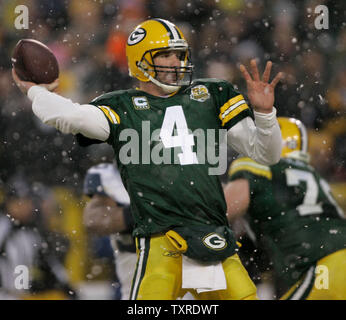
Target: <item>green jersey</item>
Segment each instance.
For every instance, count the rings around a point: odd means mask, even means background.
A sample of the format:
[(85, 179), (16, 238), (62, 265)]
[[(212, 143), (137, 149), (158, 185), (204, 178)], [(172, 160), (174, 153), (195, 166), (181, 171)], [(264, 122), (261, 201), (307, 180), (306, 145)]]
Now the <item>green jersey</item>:
[(232, 163), (229, 172), (229, 180), (235, 180), (241, 178), (247, 179), (250, 187), (250, 203), (246, 216), (251, 230), (256, 238), (256, 244), (264, 250), (272, 261), (277, 277), (289, 286), (293, 285), (316, 261), (327, 255), (340, 249), (346, 248), (346, 222), (342, 211), (331, 194), (329, 185), (309, 164), (304, 161), (291, 158), (282, 158), (276, 165), (268, 166), (261, 165), (248, 158), (240, 158)]
[(201, 79), (195, 81), (189, 86), (182, 87), (177, 93), (168, 97), (159, 97), (134, 89), (117, 91), (103, 95), (90, 102), (103, 111), (110, 125), (110, 134), (107, 142), (113, 147), (118, 167), (124, 184), (129, 194), (131, 202), (131, 209), (135, 222), (134, 236), (144, 236), (167, 231), (174, 226), (203, 225), (207, 224), (218, 225), (227, 225), (226, 208), (222, 187), (218, 175), (212, 175), (210, 170), (216, 167), (215, 159), (210, 159), (211, 155), (219, 156), (221, 141), (227, 130), (246, 117), (252, 114), (242, 95), (236, 92), (229, 82), (213, 79)]

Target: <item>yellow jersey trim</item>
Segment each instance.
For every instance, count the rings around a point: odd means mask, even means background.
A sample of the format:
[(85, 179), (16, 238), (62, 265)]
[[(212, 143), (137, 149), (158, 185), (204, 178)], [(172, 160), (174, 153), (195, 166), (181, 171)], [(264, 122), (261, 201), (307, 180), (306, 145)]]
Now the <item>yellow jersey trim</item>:
[(249, 108), (243, 96), (243, 95), (240, 94), (230, 99), (220, 108), (220, 112), (219, 117), (222, 122), (222, 126), (223, 126), (233, 118), (246, 109)]
[(241, 94), (238, 95), (230, 99), (220, 108), (220, 112), (221, 114), (225, 112), (229, 107), (238, 102), (245, 99), (244, 98)]
[(116, 124), (120, 124), (120, 118), (118, 114), (113, 110), (110, 107), (106, 106), (98, 106), (103, 112), (110, 121), (111, 123)]
[(256, 175), (262, 176), (265, 177), (270, 180), (272, 179), (272, 173), (269, 166), (262, 165), (249, 158), (242, 158), (234, 161), (231, 166), (228, 173), (230, 177), (231, 176), (237, 172), (240, 171), (248, 171)]

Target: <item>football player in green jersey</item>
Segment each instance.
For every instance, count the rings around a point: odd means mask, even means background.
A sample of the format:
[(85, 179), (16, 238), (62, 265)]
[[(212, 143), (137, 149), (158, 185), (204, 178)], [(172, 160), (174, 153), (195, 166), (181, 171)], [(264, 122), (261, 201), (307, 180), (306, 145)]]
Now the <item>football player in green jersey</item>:
[(274, 272), (278, 282), (284, 285), (287, 293), (283, 295), (281, 299), (346, 299), (346, 222), (344, 212), (338, 205), (332, 195), (329, 185), (314, 169), (309, 163), (309, 156), (307, 152), (307, 136), (305, 128), (301, 121), (291, 118), (278, 118), (282, 133), (283, 141), (282, 158), (277, 164), (269, 166), (260, 164), (248, 158), (239, 158), (232, 162), (229, 172), (229, 182), (225, 188), (225, 195), (228, 208), (228, 218), (231, 222), (245, 214), (245, 219), (248, 223), (250, 233), (254, 236), (256, 245), (264, 251), (273, 263)]
[(268, 62), (261, 79), (255, 61), (251, 60), (251, 73), (241, 64), (240, 69), (247, 83), (248, 95), (253, 111), (249, 107), (243, 96), (226, 81), (214, 79), (199, 79), (192, 81), (193, 66), (190, 61), (188, 44), (179, 28), (171, 22), (161, 19), (150, 19), (137, 26), (128, 38), (126, 49), (130, 75), (138, 80), (138, 88), (111, 92), (94, 99), (90, 104), (78, 104), (52, 92), (58, 84), (58, 80), (48, 85), (22, 82), (13, 71), (14, 80), (32, 101), (33, 112), (45, 123), (52, 125), (64, 133), (76, 134), (81, 144), (86, 145), (95, 142), (107, 142), (113, 147), (118, 167), (131, 201), (131, 210), (135, 223), (133, 234), (136, 239), (138, 260), (132, 286), (131, 299), (175, 299), (190, 291), (200, 299), (257, 299), (256, 289), (236, 254), (238, 248), (226, 218), (226, 204), (221, 184), (217, 175), (226, 171), (223, 139), (226, 135), (228, 144), (241, 153), (261, 163), (269, 165), (279, 161), (281, 150), (281, 135), (274, 106), (274, 90), (281, 77), (280, 72), (269, 82), (272, 64)]

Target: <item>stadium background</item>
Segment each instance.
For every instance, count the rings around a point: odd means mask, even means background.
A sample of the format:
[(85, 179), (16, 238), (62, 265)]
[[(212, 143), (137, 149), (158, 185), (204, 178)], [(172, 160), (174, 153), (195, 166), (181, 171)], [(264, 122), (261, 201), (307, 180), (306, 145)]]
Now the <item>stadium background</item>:
[[(25, 183), (35, 192), (38, 185), (45, 187), (44, 199), (50, 204), (48, 226), (52, 231), (62, 233), (70, 242), (65, 262), (72, 283), (77, 285), (109, 279), (112, 273), (109, 255), (99, 242), (90, 250), (90, 235), (86, 234), (81, 221), (81, 213), (86, 200), (82, 195), (82, 183), (85, 172), (92, 165), (102, 161), (112, 161), (112, 149), (105, 144), (83, 148), (79, 147), (72, 135), (64, 135), (43, 124), (32, 114), (30, 101), (22, 95), (11, 79), (11, 67), (10, 56), (17, 41), (22, 38), (32, 38), (42, 41), (50, 47), (58, 58), (61, 71), (59, 93), (77, 102), (86, 103), (104, 92), (129, 87), (135, 83), (128, 77), (125, 50), (125, 45), (129, 31), (140, 22), (150, 17), (159, 17), (173, 21), (181, 28), (192, 48), (192, 60), (195, 66), (195, 77), (213, 77), (226, 79), (237, 86), (241, 92), (246, 92), (245, 84), (237, 67), (238, 62), (247, 64), (250, 58), (258, 56), (263, 70), (264, 61), (271, 59), (274, 64), (273, 72), (284, 71), (287, 77), (277, 86), (275, 103), (279, 116), (291, 116), (301, 119), (308, 128), (312, 165), (330, 182), (335, 196), (342, 207), (346, 210), (346, 60), (346, 7), (344, 1), (232, 0), (165, 0), (70, 0), (0, 0), (0, 177), (1, 183), (0, 202), (5, 203), (7, 190), (21, 183)], [(314, 24), (316, 5), (325, 4), (329, 10), (329, 29), (319, 31)], [(29, 29), (17, 30), (14, 25), (16, 5), (25, 4), (29, 10)], [(229, 152), (229, 162), (236, 155)]]

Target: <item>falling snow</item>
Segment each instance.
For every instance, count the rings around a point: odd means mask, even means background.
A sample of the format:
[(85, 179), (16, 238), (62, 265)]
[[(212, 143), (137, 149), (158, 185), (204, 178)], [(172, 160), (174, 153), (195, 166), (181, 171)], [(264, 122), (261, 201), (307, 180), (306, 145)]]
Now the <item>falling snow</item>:
[[(86, 104), (103, 93), (138, 86), (128, 74), (125, 47), (128, 33), (138, 22), (148, 17), (161, 17), (177, 23), (190, 43), (196, 78), (219, 78), (229, 81), (248, 101), (246, 85), (239, 70), (239, 63), (249, 66), (249, 60), (256, 57), (262, 72), (266, 59), (273, 62), (272, 76), (282, 70), (286, 76), (277, 87), (274, 104), (278, 115), (299, 118), (307, 127), (311, 157), (310, 164), (331, 186), (331, 191), (342, 208), (346, 209), (346, 143), (345, 119), (346, 101), (346, 72), (344, 59), (346, 54), (346, 27), (343, 1), (321, 1), (329, 7), (329, 26), (325, 29), (316, 29), (314, 1), (225, 1), (215, 0), (177, 1), (141, 0), (125, 1), (82, 1), (28, 1), (30, 16), (29, 30), (14, 28), (12, 1), (0, 3), (0, 113), (0, 169), (0, 202), (2, 211), (10, 193), (15, 191), (38, 201), (41, 205), (33, 204), (32, 209), (36, 219), (18, 230), (33, 240), (22, 241), (21, 256), (28, 252), (25, 246), (30, 242), (33, 249), (54, 252), (58, 261), (68, 261), (66, 273), (71, 276), (83, 275), (85, 288), (79, 290), (80, 297), (87, 297), (89, 285), (102, 297), (113, 299), (120, 291), (120, 284), (109, 278), (109, 286), (97, 287), (96, 282), (111, 276), (114, 265), (111, 243), (89, 235), (83, 225), (82, 210), (89, 199), (83, 193), (83, 180), (88, 167), (101, 162), (114, 163), (114, 152), (108, 144), (96, 144), (86, 147), (79, 146), (74, 135), (64, 135), (48, 125), (42, 124), (32, 112), (30, 100), (19, 92), (11, 81), (11, 53), (16, 42), (23, 38), (34, 38), (47, 44), (58, 58), (60, 70), (60, 85), (58, 93), (76, 102)], [(291, 218), (292, 226), (298, 218), (298, 213), (284, 209), (277, 215), (258, 217), (252, 221), (251, 227), (260, 228), (279, 219)], [(254, 248), (251, 255), (244, 256), (248, 266), (255, 268), (265, 261), (260, 250)], [(21, 223), (5, 210), (0, 218), (0, 227), (10, 222), (16, 229)], [(297, 262), (310, 263), (308, 257), (286, 256), (290, 267), (294, 268)], [(334, 217), (321, 214), (311, 218), (316, 224), (332, 223)], [(331, 238), (337, 238), (343, 233), (333, 225), (324, 232)], [(307, 251), (313, 250), (313, 243), (300, 240), (299, 245)], [(283, 227), (274, 238), (275, 245), (284, 239), (285, 233)], [(190, 191), (198, 190), (200, 182), (188, 179)], [(295, 196), (309, 197), (311, 192), (295, 188)], [(228, 164), (238, 157), (238, 153), (229, 147)], [(168, 177), (169, 189), (177, 188), (176, 177)], [(147, 189), (134, 194), (146, 202)], [(304, 221), (297, 233), (302, 230), (309, 231), (309, 224)], [(159, 207), (159, 201), (150, 201), (153, 211)], [(47, 232), (48, 240), (42, 240), (41, 227)], [(292, 278), (296, 280), (302, 276), (299, 272), (292, 272)], [(327, 251), (328, 245), (323, 243), (314, 245)], [(122, 116), (130, 117), (132, 113), (120, 110)], [(218, 89), (220, 96), (227, 93), (220, 85)], [(258, 280), (263, 280), (267, 274), (253, 276)], [(66, 293), (72, 296), (76, 293), (68, 287)], [(97, 186), (97, 192), (104, 193), (103, 186)], [(272, 273), (271, 260), (266, 267)], [(226, 174), (219, 178), (226, 184)], [(35, 221), (40, 226), (30, 230)], [(165, 111), (159, 110), (157, 114), (162, 117)], [(166, 186), (162, 186), (163, 193), (168, 192)], [(33, 185), (42, 185), (34, 191)], [(111, 210), (108, 205), (106, 217)], [(147, 223), (154, 224), (150, 217)], [(244, 234), (244, 249), (247, 239)], [(323, 197), (330, 197), (329, 191)], [(261, 238), (267, 237), (262, 231)], [(223, 106), (216, 105), (215, 110)]]

